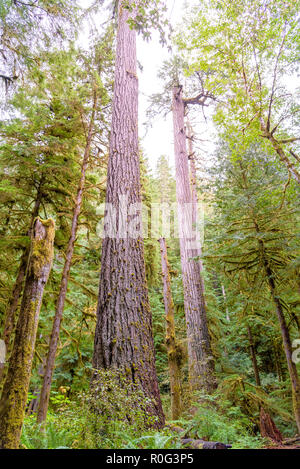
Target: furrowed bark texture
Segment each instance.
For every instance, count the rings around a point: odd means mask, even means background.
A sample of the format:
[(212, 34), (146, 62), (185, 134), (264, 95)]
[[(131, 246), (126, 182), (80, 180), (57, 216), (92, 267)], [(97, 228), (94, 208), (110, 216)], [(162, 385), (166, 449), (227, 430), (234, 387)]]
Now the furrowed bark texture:
[[(154, 400), (151, 412), (158, 417), (157, 426), (163, 425), (164, 420), (155, 366), (155, 356), (152, 332), (152, 324), (145, 270), (143, 237), (139, 235), (135, 237), (123, 235), (119, 231), (114, 238), (106, 232), (102, 247), (102, 262), (98, 309), (98, 319), (96, 329), (93, 365), (95, 369), (103, 369), (113, 368), (124, 370), (129, 380), (140, 384), (146, 395)], [(123, 2), (120, 2), (116, 60), (114, 97), (106, 198), (107, 210), (111, 203), (116, 211), (116, 220), (115, 224), (117, 231), (129, 221), (138, 227), (142, 222), (140, 214), (135, 217), (122, 208), (122, 197), (126, 198), (128, 204), (141, 204), (140, 164), (138, 134), (138, 88), (136, 50), (136, 34), (127, 23), (130, 13), (122, 7)]]
[(214, 360), (212, 353), (208, 328), (206, 306), (204, 297), (201, 262), (191, 259), (201, 256), (201, 246), (197, 247), (197, 237), (193, 235), (193, 202), (190, 183), (190, 177), (186, 144), (186, 136), (184, 120), (185, 111), (181, 87), (175, 87), (173, 91), (173, 109), (176, 175), (179, 234), (180, 240), (181, 262), (183, 280), (185, 311), (186, 316), (189, 360), (190, 383), (193, 390), (203, 389), (210, 393), (215, 387), (215, 379)]
[[(193, 146), (194, 133), (191, 125), (189, 121), (187, 123), (187, 130), (188, 148), (189, 152), (188, 156), (190, 169), (191, 186), (192, 208), (192, 226), (195, 231), (196, 229), (195, 236), (197, 247), (195, 250), (191, 250), (191, 255), (190, 257), (194, 258), (202, 256), (202, 249), (201, 234), (198, 225), (199, 222), (198, 217), (198, 206), (197, 181), (197, 172), (196, 167), (195, 154)], [(200, 274), (200, 278), (203, 296), (204, 303), (205, 301), (205, 287), (202, 272)], [(201, 259), (198, 260), (200, 271), (201, 272), (203, 271), (203, 264)]]
[(67, 293), (71, 267), (78, 226), (78, 222), (81, 210), (86, 177), (93, 135), (94, 123), (97, 104), (97, 93), (95, 90), (93, 101), (93, 109), (88, 131), (87, 142), (83, 158), (81, 170), (81, 177), (79, 182), (73, 215), (71, 230), (71, 234), (68, 243), (64, 268), (61, 281), (60, 289), (56, 305), (56, 310), (53, 322), (52, 330), (44, 374), (43, 383), (40, 395), (39, 405), (37, 418), (38, 424), (46, 421), (51, 389), (51, 385), (55, 366), (55, 361), (58, 345), (61, 325), (66, 297)]
[(48, 280), (52, 265), (55, 230), (55, 225), (53, 220), (44, 221), (37, 219), (34, 224), (32, 238), (31, 251), (26, 276), (24, 290), (15, 336), (12, 352), (10, 358), (9, 365), (0, 403), (0, 449), (18, 449), (20, 440), (26, 405), (30, 381), (40, 310), (45, 286)]
[(167, 251), (166, 239), (162, 238), (160, 240), (162, 271), (164, 294), (164, 300), (166, 316), (166, 341), (168, 352), (168, 359), (171, 394), (171, 404), (172, 420), (178, 420), (181, 414), (182, 407), (181, 400), (181, 352), (177, 345), (176, 338), (174, 312), (174, 306), (171, 289), (170, 272)]

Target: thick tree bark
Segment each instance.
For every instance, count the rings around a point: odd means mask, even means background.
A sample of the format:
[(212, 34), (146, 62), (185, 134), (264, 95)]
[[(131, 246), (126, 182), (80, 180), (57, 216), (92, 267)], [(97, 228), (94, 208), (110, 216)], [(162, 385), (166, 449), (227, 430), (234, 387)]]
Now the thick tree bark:
[(31, 249), (26, 276), (23, 296), (11, 355), (7, 374), (0, 402), (0, 449), (18, 449), (20, 440), (26, 405), (30, 381), (40, 311), (44, 290), (52, 267), (55, 230), (54, 220), (43, 221), (37, 218), (33, 226)]
[(260, 387), (261, 385), (260, 373), (259, 372), (256, 354), (256, 350), (255, 345), (253, 338), (252, 331), (250, 326), (247, 327), (249, 342), (250, 350), (253, 367), (255, 377), (256, 385)]
[(81, 172), (81, 177), (79, 182), (73, 215), (71, 230), (71, 234), (68, 243), (65, 262), (56, 307), (49, 347), (45, 367), (42, 389), (41, 389), (38, 412), (37, 418), (38, 424), (46, 421), (51, 389), (51, 385), (55, 366), (55, 360), (57, 351), (61, 325), (66, 297), (67, 293), (68, 285), (78, 226), (78, 222), (81, 210), (86, 178), (86, 174), (89, 160), (94, 128), (94, 123), (97, 105), (97, 92), (95, 89), (93, 100), (93, 108), (88, 130), (87, 141), (82, 163)]
[(161, 238), (160, 241), (162, 272), (164, 291), (164, 300), (166, 316), (166, 341), (168, 353), (168, 359), (171, 394), (171, 404), (172, 420), (178, 420), (181, 414), (182, 409), (181, 396), (181, 353), (176, 341), (174, 310), (174, 306), (171, 289), (170, 272), (167, 251), (166, 239)]
[(271, 414), (267, 413), (261, 406), (260, 411), (260, 428), (261, 434), (263, 438), (268, 438), (275, 442), (280, 443), (283, 441), (283, 437), (270, 415)]
[(187, 329), (189, 360), (190, 382), (192, 389), (203, 389), (210, 393), (215, 388), (215, 370), (208, 329), (206, 305), (204, 295), (202, 273), (202, 263), (193, 259), (201, 257), (201, 245), (197, 244), (197, 236), (192, 235), (193, 229), (194, 207), (190, 183), (190, 179), (186, 141), (186, 135), (184, 121), (185, 111), (181, 87), (175, 87), (173, 91), (173, 110), (176, 172), (176, 178), (179, 230), (182, 272), (183, 278), (185, 311), (187, 324)]
[(130, 14), (120, 1), (116, 59), (114, 97), (106, 200), (108, 210), (111, 205), (116, 211), (115, 227), (117, 232), (114, 237), (111, 233), (105, 232), (102, 248), (102, 261), (98, 309), (98, 319), (96, 328), (93, 364), (95, 369), (115, 368), (126, 373), (128, 379), (140, 385), (145, 394), (154, 400), (150, 412), (158, 418), (157, 426), (163, 425), (164, 420), (155, 366), (155, 356), (152, 332), (152, 321), (146, 280), (144, 256), (144, 243), (141, 235), (133, 236), (129, 233), (121, 233), (122, 229), (129, 223), (142, 227), (141, 215), (134, 216), (122, 205), (125, 199), (129, 206), (141, 203), (140, 162), (138, 134), (138, 87), (136, 49), (136, 32), (129, 28), (128, 21)]
[[(13, 290), (7, 306), (4, 318), (3, 338), (6, 348), (6, 357), (8, 358), (10, 354), (11, 342), (12, 334), (15, 328), (17, 317), (17, 312), (20, 299), (22, 294), (28, 259), (30, 252), (30, 248), (25, 248), (21, 258), (19, 269)], [(38, 216), (42, 198), (42, 193), (43, 177), (39, 186), (35, 203), (31, 218), (30, 227), (28, 231), (28, 237), (31, 238), (34, 221)], [(0, 384), (4, 376), (5, 364), (0, 364)]]

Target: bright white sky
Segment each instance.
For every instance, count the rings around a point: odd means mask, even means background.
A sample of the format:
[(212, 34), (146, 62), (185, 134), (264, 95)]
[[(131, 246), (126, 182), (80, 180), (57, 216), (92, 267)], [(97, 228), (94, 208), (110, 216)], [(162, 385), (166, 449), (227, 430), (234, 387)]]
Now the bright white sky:
[[(162, 83), (158, 76), (159, 70), (161, 68), (163, 61), (170, 58), (168, 51), (159, 44), (158, 35), (154, 33), (151, 42), (145, 42), (140, 36), (138, 39), (138, 59), (143, 67), (143, 71), (139, 72), (140, 78), (140, 136), (142, 139), (142, 146), (149, 161), (151, 168), (155, 169), (158, 158), (162, 155), (166, 155), (170, 160), (170, 163), (173, 167), (173, 156), (174, 152), (173, 143), (173, 126), (171, 113), (165, 118), (157, 118), (151, 124), (151, 128), (148, 128), (147, 135), (143, 125), (146, 121), (146, 111), (149, 106), (148, 96), (161, 91)], [(184, 4), (184, 0), (167, 0), (169, 11), (168, 15), (173, 27), (180, 22), (183, 14)]]

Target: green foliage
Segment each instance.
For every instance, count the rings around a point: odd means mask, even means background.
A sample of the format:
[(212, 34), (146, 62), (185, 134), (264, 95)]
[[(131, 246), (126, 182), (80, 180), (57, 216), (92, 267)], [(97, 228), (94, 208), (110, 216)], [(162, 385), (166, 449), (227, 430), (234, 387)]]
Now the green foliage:
[[(129, 25), (143, 35), (144, 39), (149, 40), (151, 39), (151, 34), (153, 30), (158, 30), (160, 37), (160, 42), (162, 45), (166, 44), (168, 38), (166, 31), (170, 30), (170, 26), (166, 16), (167, 8), (164, 0), (143, 0), (139, 1), (133, 0), (124, 0), (122, 6), (130, 11), (135, 11), (136, 13), (133, 17), (129, 19)], [(117, 5), (120, 1), (118, 0)]]
[(92, 393), (88, 398), (88, 404), (94, 417), (94, 423), (97, 428), (96, 433), (103, 436), (107, 433), (107, 428), (112, 428), (115, 423), (119, 427), (123, 425), (125, 429), (128, 424), (132, 426), (137, 433), (144, 429), (155, 425), (155, 418), (149, 414), (147, 410), (151, 407), (151, 401), (142, 391), (139, 386), (133, 383), (126, 378), (126, 370), (104, 370), (95, 372), (92, 388)]
[(34, 415), (33, 417), (26, 418), (24, 423), (21, 441), (21, 448), (31, 450), (37, 449), (38, 450), (48, 450), (67, 449), (71, 449), (73, 441), (72, 437), (68, 430), (60, 428), (54, 418), (51, 416), (45, 430), (36, 423)]
[(63, 43), (66, 39), (75, 38), (75, 27), (78, 23), (78, 16), (79, 8), (76, 1), (64, 0), (38, 0), (34, 2), (28, 2), (5, 0), (1, 0), (0, 9), (0, 41), (1, 49), (0, 62), (2, 75), (0, 75), (1, 83), (4, 83), (6, 95), (10, 87), (17, 84), (20, 77), (31, 67), (35, 65), (38, 60), (38, 51), (42, 49), (45, 50), (56, 44), (63, 48)]
[[(204, 0), (187, 15), (184, 28), (176, 39), (181, 52), (163, 65), (160, 75), (164, 83), (163, 94), (153, 96), (149, 117), (171, 110), (170, 88), (185, 81), (185, 93), (195, 97), (201, 91), (214, 97), (213, 118), (221, 139), (214, 159), (203, 172), (199, 193), (206, 207), (206, 237), (203, 249), (205, 288), (209, 325), (219, 389), (211, 395), (191, 396), (188, 385), (186, 326), (178, 239), (167, 239), (175, 314), (177, 340), (184, 350), (182, 375), (185, 413), (179, 423), (190, 437), (231, 443), (234, 448), (261, 448), (267, 443), (259, 437), (259, 406), (269, 412), (284, 436), (293, 436), (297, 430), (292, 418), (291, 388), (279, 325), (264, 266), (267, 258), (291, 338), (298, 338), (300, 329), (299, 308), (299, 188), (278, 162), (278, 153), (265, 134), (270, 132), (297, 168), (299, 146), (295, 129), (299, 123), (299, 104), (286, 79), (296, 75), (299, 63), (299, 2), (246, 0), (234, 1)], [(149, 412), (151, 403), (136, 386), (126, 380), (126, 374), (111, 370), (99, 372), (91, 391), (90, 382), (102, 242), (95, 233), (98, 222), (97, 205), (105, 200), (105, 179), (109, 136), (110, 104), (113, 87), (113, 23), (96, 40), (92, 30), (90, 50), (81, 50), (72, 41), (78, 12), (76, 2), (39, 0), (32, 3), (3, 0), (0, 4), (0, 34), (2, 78), (6, 86), (19, 83), (0, 124), (0, 317), (4, 316), (17, 274), (20, 258), (29, 244), (29, 231), (36, 204), (40, 215), (54, 218), (57, 225), (54, 266), (43, 302), (28, 404), (36, 397), (49, 340), (80, 172), (94, 92), (99, 99), (83, 204), (76, 241), (52, 388), (47, 426), (42, 429), (35, 424), (35, 416), (26, 417), (21, 447), (31, 449), (73, 448), (78, 449), (172, 449), (181, 447), (180, 437), (169, 430), (148, 430), (156, 424)], [(166, 330), (158, 239), (146, 239), (145, 260), (152, 316), (158, 378), (167, 419), (170, 411), (170, 384), (165, 334)], [(148, 210), (153, 202), (176, 202), (175, 182), (167, 157), (160, 158), (154, 175), (141, 155), (142, 199)], [(137, 15), (129, 24), (148, 39), (155, 26), (165, 44), (168, 28), (163, 0), (139, 1)], [(103, 2), (99, 0), (86, 10), (84, 16), (96, 14)], [(260, 386), (254, 372), (253, 349), (256, 355)], [(136, 2), (124, 2), (125, 8), (136, 8)], [(252, 331), (253, 345), (249, 340), (249, 327)], [(113, 2), (116, 11), (119, 2)]]
[[(234, 1), (204, 0), (199, 7), (193, 8), (185, 23), (184, 28), (177, 37), (178, 46), (184, 50), (184, 58), (190, 63), (186, 70), (188, 75), (198, 72), (206, 90), (214, 95), (217, 102), (214, 114), (214, 119), (224, 139), (229, 142), (232, 152), (244, 150), (260, 140), (266, 151), (277, 151), (279, 145), (285, 153), (285, 157), (280, 156), (281, 160), (290, 168), (298, 166), (299, 158), (296, 153), (299, 148), (295, 131), (295, 122), (299, 117), (299, 103), (290, 78), (299, 72), (299, 0), (291, 2), (272, 0), (265, 3), (258, 0)], [(277, 144), (269, 138), (276, 136)], [(185, 52), (189, 50), (189, 59)]]
[(247, 417), (238, 406), (234, 406), (231, 402), (226, 402), (220, 395), (210, 396), (205, 396), (201, 395), (200, 401), (204, 403), (196, 402), (193, 406), (193, 418), (187, 421), (183, 420), (179, 422), (184, 429), (189, 438), (202, 439), (209, 441), (217, 441), (232, 445), (234, 449), (259, 449), (264, 446), (265, 441), (255, 434)]
[[(135, 448), (139, 449), (154, 448), (171, 448), (171, 440), (176, 441), (167, 431), (160, 433), (148, 428), (155, 423), (148, 411), (151, 402), (144, 395), (138, 387), (128, 382), (123, 374), (111, 371), (104, 371), (98, 373), (91, 392), (79, 394), (76, 399), (71, 402), (64, 399), (63, 406), (56, 407), (56, 414), (51, 413), (44, 435), (38, 431), (34, 437), (37, 428), (33, 423), (33, 419), (27, 419), (22, 438), (22, 444), (27, 447), (31, 447), (64, 446), (75, 449), (116, 449), (120, 448), (129, 449)], [(53, 441), (51, 435), (56, 432), (58, 438)], [(53, 394), (55, 403), (57, 406), (57, 394)]]

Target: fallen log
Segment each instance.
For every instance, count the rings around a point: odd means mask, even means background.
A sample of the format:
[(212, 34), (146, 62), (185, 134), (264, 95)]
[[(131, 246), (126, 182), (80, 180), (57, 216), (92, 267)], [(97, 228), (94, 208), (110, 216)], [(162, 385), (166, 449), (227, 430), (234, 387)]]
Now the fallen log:
[(169, 424), (171, 425), (167, 425), (167, 428), (174, 432), (182, 435), (181, 441), (184, 446), (188, 449), (231, 449), (232, 447), (231, 445), (227, 445), (219, 442), (213, 442), (202, 440), (197, 440), (189, 438), (188, 431), (187, 431), (182, 428), (175, 425)]
[(300, 443), (300, 435), (299, 436), (292, 438), (286, 439), (281, 443), (286, 446), (293, 445), (299, 443)]
[(215, 442), (200, 440), (186, 439), (182, 439), (182, 443), (186, 448), (187, 449), (206, 449), (215, 450), (220, 449), (222, 450), (229, 449), (233, 446), (227, 445), (219, 442)]

